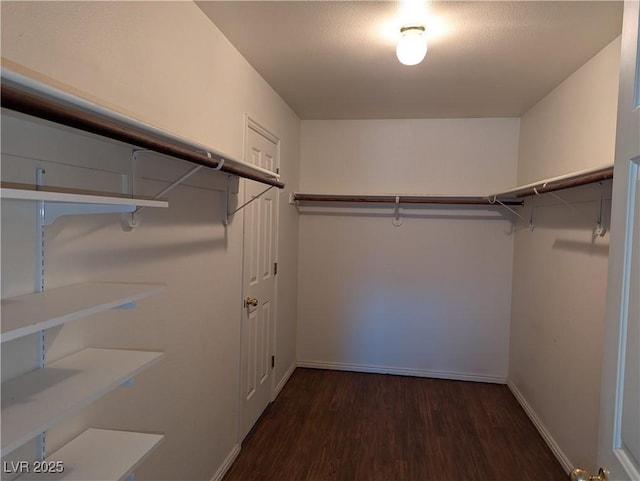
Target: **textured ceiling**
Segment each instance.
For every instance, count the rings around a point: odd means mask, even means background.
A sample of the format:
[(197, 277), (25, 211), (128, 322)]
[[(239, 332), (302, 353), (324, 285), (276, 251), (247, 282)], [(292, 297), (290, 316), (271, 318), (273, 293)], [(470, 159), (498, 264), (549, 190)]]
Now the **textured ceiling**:
[(230, 41), (302, 119), (426, 118), (485, 117), (518, 117), (621, 33), (622, 2), (568, 1), (430, 2), (426, 16), (430, 50), (422, 64), (411, 67), (401, 65), (394, 56), (398, 29), (404, 23), (398, 2), (356, 1), (197, 1), (198, 5)]

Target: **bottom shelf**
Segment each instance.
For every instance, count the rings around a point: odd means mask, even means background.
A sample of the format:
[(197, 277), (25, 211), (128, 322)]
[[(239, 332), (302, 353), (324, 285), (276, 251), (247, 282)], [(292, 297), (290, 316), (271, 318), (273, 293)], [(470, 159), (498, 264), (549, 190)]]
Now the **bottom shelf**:
[(116, 481), (124, 479), (126, 475), (133, 471), (162, 441), (164, 435), (99, 429), (89, 429), (48, 457), (46, 461), (52, 463), (48, 465), (55, 470), (58, 465), (64, 468), (63, 473), (45, 473), (37, 474), (32, 472), (19, 477), (19, 481), (72, 481), (111, 480)]
[(163, 353), (139, 351), (88, 348), (83, 350), (2, 384), (2, 455), (4, 456), (71, 415), (140, 373), (162, 358)]

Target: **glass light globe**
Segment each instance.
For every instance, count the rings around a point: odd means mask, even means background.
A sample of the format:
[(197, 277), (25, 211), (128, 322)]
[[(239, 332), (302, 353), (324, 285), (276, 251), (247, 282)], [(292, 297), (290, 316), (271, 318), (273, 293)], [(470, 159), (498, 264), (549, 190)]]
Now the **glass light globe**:
[(414, 27), (403, 27), (401, 30), (401, 37), (398, 42), (396, 53), (398, 60), (405, 65), (417, 65), (425, 58), (427, 51), (427, 44), (424, 31), (424, 27), (420, 26), (416, 26)]

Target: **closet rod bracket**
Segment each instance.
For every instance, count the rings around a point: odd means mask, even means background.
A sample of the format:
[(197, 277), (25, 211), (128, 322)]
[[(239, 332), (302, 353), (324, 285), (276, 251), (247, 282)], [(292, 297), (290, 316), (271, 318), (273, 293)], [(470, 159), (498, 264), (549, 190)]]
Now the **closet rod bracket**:
[(395, 196), (395, 198), (394, 219), (392, 221), (392, 225), (395, 227), (399, 227), (402, 225), (403, 221), (401, 216), (400, 197), (401, 196)]
[(595, 236), (600, 237), (604, 237), (607, 231), (603, 223), (603, 214), (604, 192), (604, 187), (602, 183), (603, 182), (599, 182), (600, 188), (600, 197), (599, 210), (597, 222), (596, 227), (594, 231)]

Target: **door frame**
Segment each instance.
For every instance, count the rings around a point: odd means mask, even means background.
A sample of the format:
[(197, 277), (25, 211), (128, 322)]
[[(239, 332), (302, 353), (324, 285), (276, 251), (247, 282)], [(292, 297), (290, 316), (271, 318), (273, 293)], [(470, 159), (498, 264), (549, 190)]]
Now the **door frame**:
[[(279, 138), (261, 122), (249, 113), (245, 113), (243, 125), (243, 158), (245, 162), (249, 162), (248, 140), (250, 129), (263, 136), (276, 145), (276, 155), (274, 168), (280, 169), (281, 142)], [(276, 355), (276, 336), (277, 330), (278, 308), (279, 276), (274, 274), (273, 303), (273, 320), (269, 334), (270, 357)], [(240, 331), (238, 365), (238, 400), (237, 433), (238, 443), (244, 441), (240, 438), (242, 415), (242, 352), (243, 341), (241, 327)], [(273, 238), (275, 254), (275, 263), (279, 262), (279, 213), (280, 197), (275, 195), (275, 213), (273, 217), (274, 229)], [(243, 322), (244, 310), (243, 300), (245, 283), (244, 274), (244, 246), (246, 241), (244, 215), (243, 216), (242, 241), (242, 271), (240, 309), (240, 321)], [(269, 397), (271, 403), (274, 399), (275, 385), (275, 367), (272, 368)], [(242, 179), (240, 192), (243, 200), (246, 193), (246, 183), (250, 180)]]
[(612, 479), (622, 479), (628, 475), (635, 479), (639, 473), (621, 449), (621, 420), (623, 403), (625, 356), (627, 337), (627, 307), (630, 300), (631, 271), (633, 247), (633, 228), (638, 214), (634, 212), (638, 189), (638, 173), (640, 169), (639, 144), (636, 136), (640, 125), (640, 101), (638, 97), (640, 78), (640, 39), (638, 28), (640, 21), (640, 1), (626, 1), (624, 6), (619, 97), (617, 120), (614, 187), (612, 209), (607, 298), (601, 389), (600, 418), (598, 441), (598, 465), (610, 471)]

